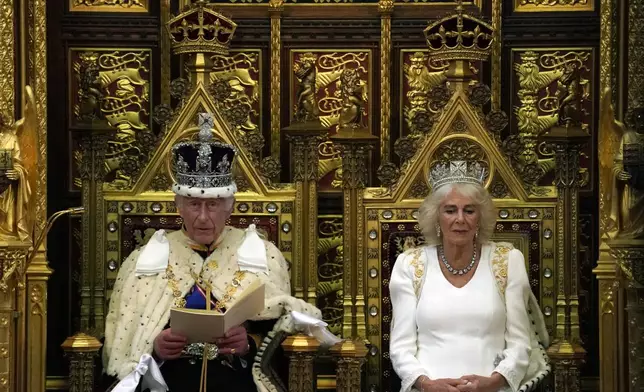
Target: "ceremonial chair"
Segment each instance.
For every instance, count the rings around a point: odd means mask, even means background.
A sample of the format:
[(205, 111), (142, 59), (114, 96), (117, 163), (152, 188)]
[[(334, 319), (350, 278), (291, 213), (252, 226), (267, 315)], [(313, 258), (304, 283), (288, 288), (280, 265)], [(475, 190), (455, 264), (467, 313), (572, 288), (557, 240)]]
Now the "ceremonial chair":
[[(204, 89), (200, 84), (182, 109), (189, 114), (181, 117), (168, 132), (133, 187), (128, 192), (104, 191), (93, 214), (85, 214), (82, 219), (90, 219), (90, 215), (97, 221), (95, 229), (82, 234), (96, 237), (95, 249), (96, 261), (92, 269), (83, 264), (89, 271), (81, 271), (81, 274), (93, 275), (93, 279), (82, 280), (81, 301), (84, 293), (91, 293), (93, 301), (81, 302), (81, 327), (85, 333), (70, 337), (62, 346), (70, 358), (70, 383), (83, 391), (102, 391), (107, 385), (97, 385), (102, 370), (100, 358), (95, 358), (102, 344), (94, 338), (102, 338), (111, 292), (121, 264), (133, 250), (144, 245), (156, 230), (162, 229), (168, 232), (180, 229), (183, 222), (174, 205), (174, 195), (169, 191), (172, 175), (168, 158), (171, 147), (178, 141), (194, 138), (198, 129), (190, 124), (199, 110), (214, 114), (213, 138), (237, 146), (238, 152), (233, 172), (238, 188), (233, 214), (227, 224), (244, 229), (255, 223), (260, 235), (277, 246), (290, 265), (294, 260), (293, 232), (304, 229), (296, 226), (294, 216), (295, 203), (298, 196), (296, 188), (292, 183), (275, 185), (265, 182), (253, 158), (240, 146)], [(316, 382), (311, 369), (320, 344), (308, 336), (277, 333), (269, 339), (262, 337), (267, 344), (259, 348), (263, 353), (261, 365), (263, 372), (280, 390), (310, 390)], [(281, 357), (283, 351), (291, 360), (272, 361), (276, 356)], [(295, 262), (290, 274), (295, 275), (299, 264)], [(89, 322), (90, 317), (94, 322), (92, 326)]]
[(464, 159), (480, 161), (489, 171), (485, 185), (493, 197), (498, 213), (496, 228), (492, 240), (511, 243), (524, 254), (531, 288), (539, 302), (546, 319), (547, 328), (551, 336), (555, 326), (555, 272), (558, 267), (555, 261), (556, 204), (552, 195), (552, 187), (543, 190), (543, 197), (535, 198), (529, 196), (519, 176), (504, 158), (499, 144), (494, 137), (495, 131), (488, 128), (482, 120), (481, 107), (472, 103), (468, 90), (457, 85), (442, 105), (431, 132), (421, 135), (414, 135), (400, 138), (415, 140), (410, 153), (400, 152), (406, 157), (400, 168), (388, 168), (392, 178), (383, 177), (387, 186), (365, 189), (362, 213), (365, 221), (364, 242), (366, 249), (365, 293), (366, 305), (366, 336), (370, 343), (367, 367), (367, 383), (370, 391), (394, 392), (400, 390), (400, 382), (392, 367), (389, 355), (389, 336), (392, 318), (392, 309), (389, 290), (390, 275), (397, 258), (404, 251), (424, 244), (418, 221), (418, 209), (422, 201), (429, 193), (428, 173), (434, 162)]

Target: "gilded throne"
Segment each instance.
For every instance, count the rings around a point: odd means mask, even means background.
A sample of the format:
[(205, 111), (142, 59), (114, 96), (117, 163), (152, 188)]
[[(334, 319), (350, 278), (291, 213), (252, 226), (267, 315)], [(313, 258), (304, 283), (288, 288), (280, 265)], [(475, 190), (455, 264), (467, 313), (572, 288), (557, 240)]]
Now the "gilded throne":
[[(218, 78), (222, 75), (211, 72), (210, 61), (214, 57), (228, 54), (228, 47), (236, 26), (231, 20), (205, 6), (205, 2), (196, 2), (192, 7), (169, 21), (166, 29), (172, 37), (174, 53), (186, 55), (189, 74), (187, 79), (178, 79), (173, 82), (173, 88), (181, 90), (180, 103), (174, 110), (167, 105), (157, 109), (157, 119), (162, 125), (162, 137), (149, 136), (147, 141), (155, 145), (148, 157), (137, 156), (143, 167), (135, 176), (125, 170), (133, 156), (113, 153), (116, 147), (109, 130), (100, 130), (84, 136), (88, 145), (98, 146), (109, 153), (98, 157), (90, 152), (82, 157), (83, 164), (104, 164), (106, 172), (111, 173), (115, 165), (122, 168), (109, 178), (104, 175), (99, 178), (82, 177), (83, 190), (95, 189), (94, 199), (84, 193), (83, 202), (95, 206), (93, 215), (86, 214), (82, 218), (85, 236), (94, 238), (96, 264), (82, 271), (80, 326), (95, 336), (102, 336), (110, 296), (121, 264), (131, 252), (145, 244), (156, 230), (175, 231), (182, 227), (170, 188), (174, 181), (169, 152), (178, 141), (195, 139), (200, 131), (195, 122), (200, 113), (208, 113), (212, 121), (212, 139), (236, 146), (237, 154), (233, 174), (237, 187), (233, 214), (227, 224), (243, 229), (253, 223), (262, 237), (277, 246), (291, 266), (294, 295), (305, 300), (305, 288), (301, 285), (303, 244), (294, 235), (303, 229), (294, 213), (305, 197), (298, 184), (272, 183), (276, 170), (271, 159), (260, 161), (259, 155), (264, 142), (256, 132), (244, 128), (249, 113), (245, 102), (226, 99), (236, 93), (229, 83)], [(312, 336), (272, 332), (257, 337), (260, 377), (271, 385), (270, 390), (312, 390), (316, 381), (312, 374), (313, 362), (320, 344)], [(107, 390), (114, 382), (101, 378), (100, 342), (83, 332), (69, 338), (62, 346), (70, 358), (70, 387), (75, 390)], [(191, 35), (182, 27), (188, 23), (200, 25), (209, 32), (204, 35)], [(122, 129), (117, 129), (116, 140), (123, 140)], [(280, 359), (285, 351), (290, 360)], [(86, 243), (84, 251), (89, 252), (90, 244)], [(216, 29), (205, 28), (216, 24)], [(339, 358), (346, 352), (338, 352)]]

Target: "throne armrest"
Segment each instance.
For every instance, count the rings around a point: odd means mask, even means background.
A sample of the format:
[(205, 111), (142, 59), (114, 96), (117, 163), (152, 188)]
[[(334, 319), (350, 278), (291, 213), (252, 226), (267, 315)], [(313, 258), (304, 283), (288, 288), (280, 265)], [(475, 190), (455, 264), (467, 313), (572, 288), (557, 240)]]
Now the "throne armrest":
[(69, 376), (69, 390), (84, 392), (92, 392), (96, 390), (94, 386), (95, 370), (96, 369), (95, 362), (103, 345), (99, 340), (94, 337), (81, 332), (67, 338), (61, 346), (65, 353), (65, 355), (69, 360), (70, 365)]
[[(307, 392), (317, 390), (313, 367), (316, 358), (320, 352), (320, 344), (315, 338), (300, 334), (287, 336), (282, 345), (289, 358), (289, 364), (288, 391), (297, 392)], [(346, 392), (361, 392), (361, 367), (366, 362), (367, 348), (362, 341), (346, 339), (331, 347), (329, 351), (337, 364), (336, 390)]]

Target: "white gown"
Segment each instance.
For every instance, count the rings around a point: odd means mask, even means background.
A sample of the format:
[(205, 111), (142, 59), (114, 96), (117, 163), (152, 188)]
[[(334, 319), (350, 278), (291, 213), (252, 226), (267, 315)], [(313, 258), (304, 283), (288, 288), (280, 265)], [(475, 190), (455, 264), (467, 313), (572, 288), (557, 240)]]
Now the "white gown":
[[(392, 272), (390, 290), (393, 308), (393, 319), (391, 331), (390, 356), (394, 369), (402, 381), (402, 392), (410, 391), (417, 378), (423, 374), (431, 379), (456, 378), (473, 374), (489, 377), (495, 371), (505, 376), (511, 391), (516, 391), (527, 369), (530, 352), (529, 319), (526, 311), (530, 288), (522, 254), (517, 250), (511, 250), (508, 265), (508, 281), (505, 304), (499, 293), (491, 267), (491, 254), (496, 245), (489, 243), (483, 246), (479, 264), (471, 280), (463, 288), (457, 288), (448, 281), (441, 270), (435, 246), (421, 248), (420, 260), (413, 260), (412, 253), (405, 253), (398, 258)], [(418, 261), (424, 265), (425, 280), (421, 287), (414, 288), (412, 280)]]

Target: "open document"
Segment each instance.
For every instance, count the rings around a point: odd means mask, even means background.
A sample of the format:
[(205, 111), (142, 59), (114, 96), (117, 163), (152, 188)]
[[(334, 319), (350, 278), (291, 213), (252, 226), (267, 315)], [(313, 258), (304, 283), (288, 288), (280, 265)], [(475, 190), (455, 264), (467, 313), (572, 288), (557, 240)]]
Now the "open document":
[(217, 338), (223, 337), (226, 332), (231, 328), (242, 324), (246, 321), (263, 311), (265, 306), (265, 288), (263, 283), (256, 279), (244, 291), (239, 297), (237, 301), (228, 307), (224, 313), (213, 310), (210, 311), (198, 309), (176, 308), (171, 309), (170, 325), (173, 333), (177, 333), (187, 337), (188, 343), (203, 342), (211, 342)]

